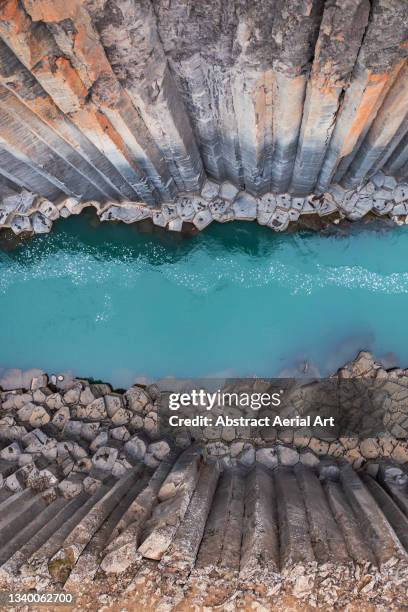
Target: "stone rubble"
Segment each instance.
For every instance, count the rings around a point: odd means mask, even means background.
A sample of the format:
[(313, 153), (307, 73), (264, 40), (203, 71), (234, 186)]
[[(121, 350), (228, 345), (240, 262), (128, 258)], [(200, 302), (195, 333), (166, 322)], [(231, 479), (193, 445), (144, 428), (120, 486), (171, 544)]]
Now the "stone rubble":
[[(71, 379), (63, 382), (63, 388), (58, 388), (45, 373), (37, 373), (26, 387), (1, 391), (0, 446), (0, 460), (15, 463), (22, 467), (33, 462), (41, 469), (47, 467), (40, 462), (56, 462), (62, 479), (66, 479), (72, 474), (121, 476), (136, 463), (142, 461), (152, 470), (172, 451), (169, 441), (160, 437), (158, 414), (159, 393), (152, 388), (152, 396), (146, 388), (134, 386), (122, 394), (113, 392), (109, 385), (96, 385), (83, 380)], [(393, 369), (388, 371), (374, 361), (369, 353), (361, 352), (354, 361), (339, 370), (337, 376), (343, 380), (355, 379), (378, 381), (382, 396), (388, 394), (387, 408), (383, 420), (383, 431), (359, 438), (351, 435), (334, 440), (320, 439), (316, 433), (306, 428), (251, 433), (250, 429), (240, 427), (204, 428), (199, 437), (204, 442), (206, 458), (225, 466), (248, 468), (258, 463), (272, 469), (278, 466), (294, 466), (299, 463), (310, 467), (318, 465), (325, 456), (345, 459), (356, 468), (387, 458), (399, 464), (408, 464), (408, 446), (407, 442), (408, 412), (404, 399), (408, 392), (408, 373), (404, 370)], [(11, 478), (2, 480), (6, 488), (23, 486), (21, 477)], [(191, 440), (191, 433), (184, 431), (177, 438), (181, 445), (188, 446)], [(21, 381), (25, 374), (14, 372), (14, 380)], [(2, 384), (14, 381), (7, 372)]]
[(363, 218), (369, 213), (375, 216), (388, 218), (398, 225), (408, 224), (408, 182), (397, 183), (394, 178), (379, 171), (367, 183), (348, 189), (336, 183), (321, 194), (312, 194), (307, 197), (295, 197), (287, 193), (281, 194), (269, 193), (256, 197), (248, 192), (240, 191), (230, 182), (217, 183), (209, 178), (203, 184), (200, 194), (180, 194), (172, 203), (164, 203), (157, 209), (141, 202), (102, 202), (77, 200), (72, 197), (60, 199), (54, 203), (25, 190), (17, 196), (6, 196), (0, 203), (0, 228), (10, 228), (15, 234), (26, 233), (46, 233), (50, 231), (53, 222), (59, 218), (78, 214), (86, 207), (93, 206), (102, 221), (121, 221), (129, 224), (150, 218), (155, 226), (166, 227), (171, 231), (180, 232), (185, 222), (193, 224), (197, 230), (202, 230), (213, 221), (222, 223), (235, 220), (255, 221), (276, 231), (283, 231), (300, 219), (314, 215), (319, 218), (327, 217), (336, 224), (344, 219), (355, 221)]

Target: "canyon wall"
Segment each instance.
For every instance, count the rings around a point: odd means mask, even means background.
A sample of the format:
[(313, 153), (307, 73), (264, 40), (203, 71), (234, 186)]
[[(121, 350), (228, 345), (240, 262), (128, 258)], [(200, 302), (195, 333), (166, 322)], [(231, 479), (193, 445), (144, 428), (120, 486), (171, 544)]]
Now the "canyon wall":
[(100, 202), (141, 201), (154, 208), (174, 200), (178, 193), (199, 193), (206, 176), (218, 182), (228, 181), (255, 195), (290, 192), (294, 197), (323, 192), (334, 182), (353, 189), (381, 169), (401, 182), (408, 174), (408, 6), (406, 0), (210, 0), (203, 3), (175, 0), (0, 0), (0, 195), (7, 196), (25, 189), (55, 202), (63, 196)]

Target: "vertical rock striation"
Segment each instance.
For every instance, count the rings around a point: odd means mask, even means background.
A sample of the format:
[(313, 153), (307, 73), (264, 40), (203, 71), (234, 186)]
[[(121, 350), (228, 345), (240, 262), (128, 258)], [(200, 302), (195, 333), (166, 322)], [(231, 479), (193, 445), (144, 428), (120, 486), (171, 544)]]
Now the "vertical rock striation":
[(25, 189), (56, 202), (62, 195), (99, 202), (142, 201), (155, 208), (172, 201), (180, 193), (199, 193), (206, 176), (259, 196), (271, 191), (301, 196), (325, 191), (334, 183), (342, 183), (348, 188), (358, 186), (381, 169), (402, 181), (408, 173), (407, 61), (408, 43), (408, 9), (405, 0), (231, 0), (211, 0), (204, 5), (178, 0), (54, 0), (0, 0), (0, 156), (1, 198)]

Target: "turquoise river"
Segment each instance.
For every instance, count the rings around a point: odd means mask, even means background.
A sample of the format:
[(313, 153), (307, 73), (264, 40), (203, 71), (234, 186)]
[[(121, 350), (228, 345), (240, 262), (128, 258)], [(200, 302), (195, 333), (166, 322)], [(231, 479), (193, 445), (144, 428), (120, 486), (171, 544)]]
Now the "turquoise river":
[(277, 234), (254, 223), (214, 224), (200, 234), (186, 237), (165, 232), (147, 232), (136, 226), (97, 224), (92, 216), (85, 214), (57, 223), (52, 233), (25, 241), (12, 249), (0, 249), (0, 368), (25, 368), (39, 367), (50, 372), (66, 371), (111, 382), (121, 388), (137, 380), (168, 376), (271, 376), (301, 373), (327, 375), (364, 347), (389, 364), (408, 365), (408, 228), (353, 226), (342, 233), (330, 234), (307, 233)]

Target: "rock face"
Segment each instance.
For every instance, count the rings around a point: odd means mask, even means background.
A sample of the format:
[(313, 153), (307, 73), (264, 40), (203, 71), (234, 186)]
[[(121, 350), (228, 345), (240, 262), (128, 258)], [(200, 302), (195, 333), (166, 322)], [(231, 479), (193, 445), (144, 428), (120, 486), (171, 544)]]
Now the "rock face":
[[(0, 224), (17, 232), (48, 232), (54, 219), (78, 213), (92, 201), (103, 218), (134, 222), (147, 214), (132, 204), (139, 201), (158, 210), (157, 223), (178, 230), (182, 222), (160, 216), (160, 209), (181, 194), (198, 194), (206, 177), (230, 186), (221, 190), (221, 197), (235, 198), (234, 187), (247, 195), (239, 196), (232, 211), (236, 218), (254, 219), (255, 206), (249, 198), (267, 193), (307, 196), (327, 191), (330, 185), (341, 183), (346, 189), (356, 188), (381, 169), (401, 183), (408, 173), (408, 121), (406, 112), (408, 89), (406, 1), (400, 0), (259, 0), (249, 3), (211, 0), (204, 9), (181, 0), (142, 0), (73, 0), (69, 2), (44, 0), (3, 0), (0, 5)], [(194, 209), (192, 216), (198, 228), (205, 227), (217, 213)], [(393, 200), (404, 207), (395, 215), (405, 215), (404, 194), (407, 188), (402, 183)], [(373, 207), (361, 201), (356, 209), (359, 216)], [(275, 221), (279, 227), (285, 224), (285, 214), (280, 212)], [(378, 209), (384, 212), (386, 198), (379, 198)], [(212, 201), (218, 194), (207, 187), (206, 193)]]
[[(268, 441), (249, 427), (224, 426), (207, 436), (178, 436), (160, 435), (160, 387), (135, 385), (123, 393), (114, 392), (110, 385), (34, 371), (10, 371), (0, 378), (0, 470), (0, 589), (45, 591), (63, 587), (66, 592), (76, 594), (79, 609), (95, 609), (95, 597), (103, 606), (128, 609), (127, 596), (149, 610), (184, 602), (186, 608), (211, 609), (233, 595), (235, 607), (245, 609), (255, 596), (258, 608), (270, 609), (290, 597), (299, 605), (293, 609), (346, 607), (358, 603), (363, 610), (375, 605), (398, 610), (405, 604), (408, 575), (408, 517), (407, 370), (384, 370), (367, 352), (361, 352), (354, 361), (337, 372), (338, 379), (381, 381), (382, 400), (390, 409), (392, 431), (398, 426), (398, 433), (379, 432), (374, 436), (350, 435), (321, 440), (312, 428), (278, 429)], [(266, 381), (253, 379), (257, 390), (267, 390)]]

